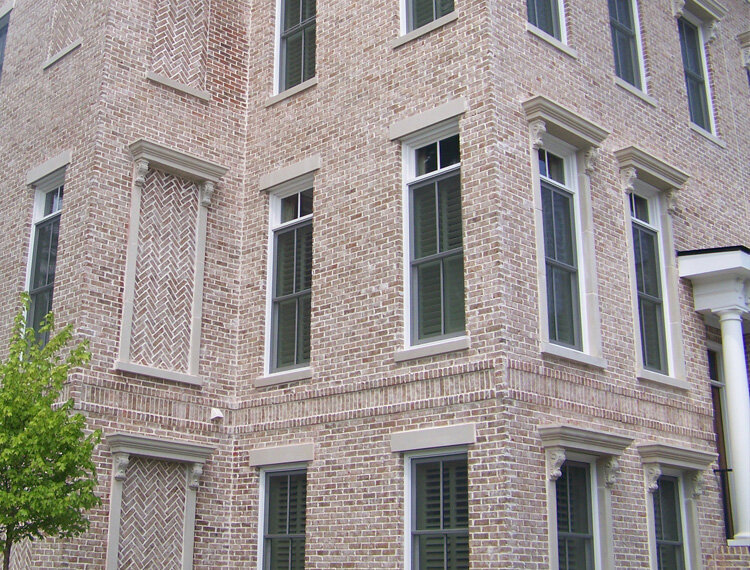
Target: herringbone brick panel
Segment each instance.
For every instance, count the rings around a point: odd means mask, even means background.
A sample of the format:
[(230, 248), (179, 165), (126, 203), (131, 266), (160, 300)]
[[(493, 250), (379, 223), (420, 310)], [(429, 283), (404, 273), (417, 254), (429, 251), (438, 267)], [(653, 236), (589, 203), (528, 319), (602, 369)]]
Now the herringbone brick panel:
[(205, 59), (208, 29), (209, 0), (159, 0), (154, 16), (154, 26), (152, 60), (152, 71), (163, 75), (189, 86), (201, 89), (204, 87), (205, 67)]
[(57, 0), (50, 32), (50, 41), (49, 56), (54, 55), (70, 45), (76, 40), (80, 38), (84, 4), (84, 0)]
[(198, 202), (197, 191), (194, 184), (161, 172), (151, 172), (142, 191), (141, 211), (135, 286), (131, 349), (132, 362), (167, 370), (187, 371), (192, 313), (195, 259), (195, 238)]
[(118, 559), (120, 570), (178, 570), (181, 566), (186, 484), (185, 466), (179, 463), (136, 457), (131, 457), (123, 490), (120, 539)]

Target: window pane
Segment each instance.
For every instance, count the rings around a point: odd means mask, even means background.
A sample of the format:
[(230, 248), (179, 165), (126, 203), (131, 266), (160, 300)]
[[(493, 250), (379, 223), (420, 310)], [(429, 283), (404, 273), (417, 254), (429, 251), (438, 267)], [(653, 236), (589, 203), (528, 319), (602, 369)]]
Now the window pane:
[(434, 182), (429, 184), (413, 189), (413, 221), (414, 227), (413, 231), (414, 247), (414, 258), (418, 259), (438, 252), (435, 186)]
[(51, 310), (53, 289), (51, 288), (45, 288), (45, 289), (36, 293), (31, 295), (28, 324), (32, 328), (36, 331), (38, 331), (44, 318)]
[(659, 261), (658, 246), (655, 232), (640, 227), (634, 224), (633, 228), (636, 268), (636, 275), (639, 292), (657, 298), (661, 298), (660, 282), (659, 275)]
[(684, 560), (681, 527), (681, 519), (677, 479), (670, 477), (660, 477), (658, 481), (658, 488), (653, 495), (655, 530), (657, 545), (657, 565), (660, 570), (682, 570), (684, 566)]
[(41, 223), (37, 225), (32, 270), (32, 281), (31, 286), (32, 290), (54, 283), (59, 231), (59, 217), (55, 218)]
[(640, 327), (642, 347), (642, 353), (645, 367), (660, 372), (666, 371), (666, 366), (664, 360), (664, 330), (662, 310), (661, 304), (657, 304), (639, 297), (639, 307)]
[(437, 143), (433, 143), (420, 148), (416, 152), (416, 168), (418, 176), (437, 170), (438, 164)]
[(576, 266), (576, 254), (573, 227), (572, 196), (566, 193), (555, 191), (552, 196), (554, 244), (554, 248), (552, 257), (557, 261), (564, 263), (570, 266)]
[(312, 17), (316, 16), (316, 0), (302, 0), (302, 19), (305, 20)]
[(296, 245), (295, 243), (296, 231), (292, 230), (277, 234), (276, 239), (276, 260), (275, 258), (276, 269), (275, 284), (276, 296), (280, 296), (290, 294), (295, 291), (295, 255)]
[(577, 330), (578, 326), (577, 279), (576, 275), (564, 269), (547, 264), (547, 292), (549, 333), (550, 341), (567, 344), (573, 346), (578, 346)]
[(460, 161), (460, 154), (459, 139), (458, 134), (454, 136), (440, 141), (440, 168), (444, 168), (451, 165), (456, 164)]
[(301, 83), (302, 71), (303, 32), (300, 31), (285, 40), (284, 51), (284, 83), (283, 88), (286, 89)]
[(295, 275), (295, 292), (297, 292), (309, 289), (311, 285), (312, 263), (312, 224), (307, 224), (295, 230), (296, 236), (296, 244), (295, 258), (296, 262)]
[(590, 512), (591, 504), (589, 489), (589, 467), (585, 464), (566, 462), (561, 468), (562, 475), (556, 482), (557, 523), (559, 564), (561, 569), (579, 570), (585, 570), (593, 567), (593, 557)]
[(527, 0), (527, 10), (529, 22), (555, 38), (560, 39), (559, 18), (557, 0)]
[(445, 328), (443, 332), (446, 334), (465, 331), (464, 281), (464, 274), (463, 255), (460, 254), (446, 258), (445, 257), (443, 270), (444, 290)]
[(275, 321), (276, 327), (276, 368), (291, 366), (296, 364), (295, 359), (296, 352), (297, 304), (297, 299), (290, 299), (276, 303), (276, 317)]
[(416, 492), (416, 502), (418, 506), (416, 510), (416, 529), (420, 530), (427, 529), (441, 529), (442, 516), (441, 489), (442, 470), (440, 462), (424, 462), (415, 464)]
[(442, 334), (442, 302), (441, 279), (441, 261), (431, 262), (418, 265), (416, 278), (417, 282), (418, 328), (418, 339)]
[(284, 223), (296, 219), (298, 214), (298, 194), (293, 194), (293, 195), (286, 197), (281, 200), (281, 222)]
[(300, 0), (284, 0), (284, 30), (287, 30), (299, 24), (301, 20)]
[(459, 175), (442, 180), (438, 183), (440, 227), (440, 251), (448, 251), (462, 246), (462, 226), (460, 184)]
[(468, 472), (466, 460), (461, 459), (443, 461), (443, 523), (442, 528), (461, 528), (468, 527)]
[(412, 0), (413, 14), (413, 28), (416, 29), (434, 20), (433, 5), (434, 0)]
[(45, 197), (45, 201), (44, 214), (46, 216), (54, 212), (60, 211), (62, 207), (63, 191), (63, 187), (61, 186), (53, 191), (47, 193)]
[(305, 81), (315, 76), (316, 58), (316, 29), (314, 23), (313, 25), (306, 27), (304, 33), (304, 68), (301, 81)]
[(302, 217), (313, 214), (313, 190), (309, 189), (304, 191), (299, 194), (299, 199), (300, 203), (299, 210), (299, 216)]
[(288, 570), (304, 568), (304, 545), (306, 497), (306, 473), (283, 473), (268, 475), (266, 491), (267, 495), (267, 505), (264, 548), (264, 570)]
[(310, 325), (311, 303), (311, 296), (308, 294), (298, 298), (298, 305), (297, 356), (297, 360), (296, 364), (308, 363), (310, 359)]
[(564, 163), (563, 159), (550, 153), (546, 153), (548, 177), (557, 182), (564, 185), (565, 181)]

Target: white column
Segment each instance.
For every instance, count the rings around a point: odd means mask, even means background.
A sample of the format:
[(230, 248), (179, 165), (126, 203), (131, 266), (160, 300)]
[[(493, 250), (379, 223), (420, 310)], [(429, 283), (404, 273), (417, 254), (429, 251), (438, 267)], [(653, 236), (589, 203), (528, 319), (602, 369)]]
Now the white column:
[(735, 540), (750, 541), (750, 392), (748, 381), (740, 308), (718, 311), (721, 325), (722, 345), (727, 407), (727, 434), (731, 457), (729, 480), (731, 481), (731, 495), (734, 519)]

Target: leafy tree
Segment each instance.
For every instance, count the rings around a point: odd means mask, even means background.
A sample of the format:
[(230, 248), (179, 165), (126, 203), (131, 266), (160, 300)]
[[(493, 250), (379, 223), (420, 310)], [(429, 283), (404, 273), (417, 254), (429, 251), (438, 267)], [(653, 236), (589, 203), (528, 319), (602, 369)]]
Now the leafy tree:
[(93, 449), (100, 439), (100, 431), (84, 434), (85, 418), (81, 413), (73, 413), (73, 400), (58, 401), (70, 369), (88, 363), (90, 356), (85, 341), (68, 350), (67, 346), (72, 336), (72, 327), (67, 326), (55, 334), (53, 315), (49, 313), (37, 332), (26, 326), (24, 315), (29, 305), (28, 296), (23, 296), (24, 309), (15, 318), (7, 360), (0, 362), (0, 533), (0, 548), (3, 553), (3, 570), (9, 570), (12, 546), (18, 541), (53, 536), (67, 537), (79, 534), (88, 529), (89, 523), (83, 512), (99, 504), (100, 500), (94, 493), (96, 474), (92, 456)]

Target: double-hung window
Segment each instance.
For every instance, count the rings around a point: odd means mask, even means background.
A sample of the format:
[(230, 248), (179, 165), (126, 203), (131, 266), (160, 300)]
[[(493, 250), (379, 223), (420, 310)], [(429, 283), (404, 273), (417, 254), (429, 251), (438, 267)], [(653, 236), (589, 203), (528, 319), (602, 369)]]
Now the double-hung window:
[(557, 521), (558, 564), (560, 570), (588, 570), (594, 568), (593, 532), (590, 464), (571, 461), (566, 461), (561, 467), (561, 476), (555, 481)]
[(459, 136), (453, 135), (410, 151), (412, 175), (408, 182), (410, 235), (411, 327), (412, 344), (463, 334), (465, 329), (463, 249), (462, 225)]
[(411, 570), (469, 570), (468, 492), (468, 470), (466, 454), (452, 454), (443, 456), (411, 457)]
[(723, 506), (726, 537), (730, 540), (734, 535), (734, 531), (731, 500), (729, 476), (730, 471), (725, 427), (726, 413), (726, 397), (722, 363), (721, 346), (707, 349), (708, 366), (712, 398), (714, 422), (714, 429), (716, 437), (716, 443), (718, 454), (718, 468), (715, 472), (719, 480)]
[(316, 55), (316, 0), (281, 0), (280, 39), (279, 91), (283, 91), (315, 77)]
[(635, 10), (635, 0), (609, 0), (610, 26), (615, 64), (616, 75), (620, 78), (638, 89), (642, 89), (642, 84), (638, 42), (638, 22)]
[(685, 557), (683, 536), (679, 479), (671, 476), (663, 476), (658, 478), (658, 487), (653, 494), (653, 502), (656, 548), (657, 569), (662, 570), (683, 570), (685, 566)]
[(263, 533), (263, 570), (303, 570), (305, 559), (306, 495), (307, 479), (305, 469), (275, 472), (271, 471), (265, 473), (265, 485)]
[(527, 0), (527, 10), (528, 22), (539, 29), (558, 40), (563, 41), (561, 23), (561, 17), (560, 2), (563, 0)]
[(301, 191), (294, 191), (290, 194), (272, 196), (271, 220), (273, 273), (271, 308), (271, 372), (308, 365), (310, 358), (310, 311), (311, 305), (313, 189), (308, 188)]
[(409, 31), (417, 29), (454, 11), (454, 0), (407, 0), (407, 19)]
[(4, 57), (7, 34), (8, 30), (9, 20), (10, 15), (11, 14), (7, 13), (0, 17), (0, 78), (2, 77), (2, 73)]
[(581, 334), (581, 315), (579, 302), (578, 265), (578, 247), (576, 242), (575, 195), (571, 179), (572, 163), (544, 149), (538, 149), (542, 212), (544, 251), (545, 257), (548, 329), (550, 342), (564, 345), (578, 349), (582, 347)]
[[(60, 170), (37, 183), (34, 210), (34, 220), (30, 262), (29, 285), (30, 306), (27, 321), (28, 326), (38, 332), (47, 313), (51, 311), (56, 267), (60, 221), (64, 188), (64, 170)], [(46, 343), (47, 334), (38, 337)]]
[(641, 341), (641, 350), (644, 368), (664, 374), (668, 373), (664, 300), (662, 281), (662, 271), (658, 219), (658, 200), (631, 193), (629, 197), (634, 251), (638, 317)]
[(708, 87), (706, 76), (705, 56), (703, 36), (700, 26), (685, 17), (680, 17), (678, 21), (678, 27), (689, 108), (690, 118), (693, 123), (707, 131), (711, 131), (711, 115), (709, 106)]

